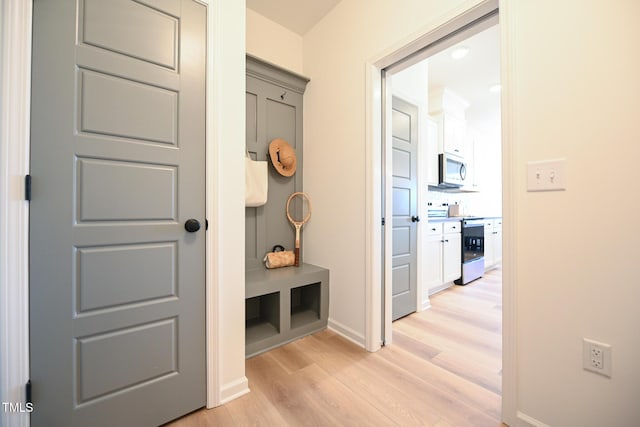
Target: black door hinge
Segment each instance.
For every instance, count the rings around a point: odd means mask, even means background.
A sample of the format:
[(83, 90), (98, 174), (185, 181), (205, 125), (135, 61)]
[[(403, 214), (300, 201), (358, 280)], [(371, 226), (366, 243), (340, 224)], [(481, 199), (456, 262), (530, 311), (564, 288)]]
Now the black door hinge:
[(26, 402), (24, 403), (32, 403), (32, 384), (30, 379), (26, 384), (25, 389), (25, 398)]
[(205, 219), (205, 230), (208, 230), (208, 219)]
[(382, 218), (381, 223), (382, 226), (385, 226), (385, 218)]
[(27, 174), (25, 177), (25, 200), (27, 201), (31, 201), (32, 189), (32, 182), (31, 175)]

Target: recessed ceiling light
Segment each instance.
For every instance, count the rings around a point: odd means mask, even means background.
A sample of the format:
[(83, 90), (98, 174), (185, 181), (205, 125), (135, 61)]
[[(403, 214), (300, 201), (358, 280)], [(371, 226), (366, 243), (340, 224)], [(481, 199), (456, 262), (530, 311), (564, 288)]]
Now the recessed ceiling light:
[(469, 51), (469, 48), (465, 46), (460, 46), (456, 48), (451, 52), (451, 57), (454, 59), (460, 59), (467, 55)]
[(501, 90), (501, 85), (498, 83), (497, 83), (489, 86), (489, 91), (494, 93), (502, 91)]

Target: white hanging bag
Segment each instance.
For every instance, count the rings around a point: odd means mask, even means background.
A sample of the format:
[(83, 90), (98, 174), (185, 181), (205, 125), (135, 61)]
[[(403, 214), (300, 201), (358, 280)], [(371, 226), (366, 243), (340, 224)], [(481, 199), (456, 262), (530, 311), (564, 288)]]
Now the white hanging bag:
[(268, 165), (267, 161), (256, 161), (252, 160), (247, 152), (245, 159), (246, 180), (245, 191), (245, 203), (246, 207), (258, 207), (266, 204), (268, 193)]

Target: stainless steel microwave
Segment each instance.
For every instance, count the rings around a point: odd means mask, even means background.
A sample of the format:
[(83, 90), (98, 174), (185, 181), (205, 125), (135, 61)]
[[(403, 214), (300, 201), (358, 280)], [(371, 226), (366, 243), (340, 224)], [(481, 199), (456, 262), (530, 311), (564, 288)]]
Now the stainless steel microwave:
[(467, 172), (466, 164), (463, 158), (447, 153), (439, 154), (439, 187), (446, 188), (458, 188), (464, 186)]

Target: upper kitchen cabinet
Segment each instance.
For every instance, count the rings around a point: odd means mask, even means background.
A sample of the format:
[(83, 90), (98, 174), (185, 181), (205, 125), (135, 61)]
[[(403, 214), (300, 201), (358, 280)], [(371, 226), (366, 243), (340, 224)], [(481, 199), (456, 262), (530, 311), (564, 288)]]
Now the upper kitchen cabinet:
[(438, 130), (438, 152), (450, 154), (464, 158), (465, 154), (466, 129), (465, 110), (469, 106), (468, 102), (446, 88), (430, 93), (429, 104), (429, 115), (437, 122)]
[(449, 113), (444, 112), (437, 115), (437, 119), (439, 122), (439, 139), (442, 140), (443, 152), (459, 156), (464, 158), (465, 152), (465, 145), (466, 125), (465, 120)]

